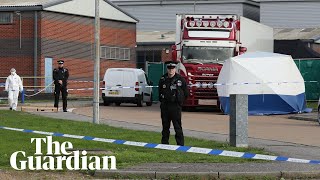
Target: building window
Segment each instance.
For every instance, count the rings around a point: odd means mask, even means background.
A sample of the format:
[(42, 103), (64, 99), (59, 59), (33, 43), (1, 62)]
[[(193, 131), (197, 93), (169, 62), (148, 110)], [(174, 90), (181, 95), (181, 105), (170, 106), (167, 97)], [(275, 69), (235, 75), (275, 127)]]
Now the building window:
[(129, 48), (125, 48), (123, 49), (124, 53), (124, 59), (130, 59), (130, 49)]
[(101, 46), (101, 51), (100, 49), (101, 54), (101, 58), (106, 59), (123, 60), (130, 60), (130, 48), (111, 47), (105, 46)]
[(105, 58), (104, 59), (108, 56), (106, 56), (106, 48), (101, 47), (100, 50), (100, 54), (101, 58)]
[(2, 12), (0, 12), (0, 24), (11, 24), (13, 21), (13, 17), (12, 13)]

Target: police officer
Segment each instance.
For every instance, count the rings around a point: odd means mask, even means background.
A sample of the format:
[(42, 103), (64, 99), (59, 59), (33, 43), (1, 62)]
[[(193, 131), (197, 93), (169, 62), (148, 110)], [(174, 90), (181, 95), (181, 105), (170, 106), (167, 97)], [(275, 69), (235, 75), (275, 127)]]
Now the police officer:
[(161, 77), (158, 88), (159, 90), (159, 99), (161, 103), (160, 108), (161, 108), (162, 128), (163, 126), (162, 133), (162, 137), (161, 144), (169, 144), (170, 128), (171, 120), (172, 122), (176, 133), (175, 137), (177, 145), (184, 146), (184, 137), (181, 122), (181, 113), (182, 105), (183, 101), (187, 98), (188, 92), (186, 82), (180, 75), (176, 73), (177, 62), (171, 61), (166, 62), (167, 66), (167, 73)]
[(64, 61), (62, 60), (57, 61), (59, 65), (57, 69), (56, 67), (53, 71), (53, 78), (55, 86), (55, 88), (54, 92), (55, 98), (54, 107), (56, 107), (58, 109), (59, 100), (60, 92), (62, 93), (63, 105), (63, 112), (67, 112), (67, 81), (69, 77), (69, 73), (68, 69), (63, 67), (64, 65)]

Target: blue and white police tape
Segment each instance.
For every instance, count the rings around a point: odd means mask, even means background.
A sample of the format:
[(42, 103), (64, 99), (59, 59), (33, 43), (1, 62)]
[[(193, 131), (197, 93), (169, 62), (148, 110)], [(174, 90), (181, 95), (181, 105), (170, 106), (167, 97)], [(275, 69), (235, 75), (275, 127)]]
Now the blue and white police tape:
[[(204, 83), (199, 82), (192, 84), (191, 82), (188, 86), (188, 87), (205, 88), (213, 88), (216, 86), (223, 86), (242, 85), (254, 85), (271, 84), (275, 84), (280, 85), (284, 84), (288, 84), (307, 83), (305, 82), (312, 83), (318, 83), (318, 81), (304, 81), (300, 82), (296, 81), (292, 82), (286, 81), (283, 81), (279, 82), (244, 82), (224, 83), (215, 83), (209, 82), (211, 83), (202, 82)], [(125, 89), (144, 88), (158, 88), (158, 86), (155, 86), (147, 85), (145, 86), (118, 86), (114, 87), (100, 88), (102, 90), (108, 90)], [(71, 91), (85, 91), (92, 90), (95, 88), (72, 88), (67, 90)], [(34, 94), (30, 95), (24, 95), (27, 96), (34, 96), (45, 90), (47, 88), (53, 84), (53, 82), (41, 90)], [(32, 90), (26, 90), (29, 91), (34, 91)], [(84, 82), (88, 82), (90, 81), (86, 81)]]
[[(252, 82), (254, 83), (248, 82), (243, 82), (237, 83), (239, 82), (231, 83), (211, 83), (213, 82), (207, 83), (203, 82), (205, 83), (198, 82), (194, 84), (189, 84), (188, 87), (205, 88), (212, 88), (216, 86), (222, 86), (241, 85), (254, 85), (271, 84), (275, 84), (279, 85), (286, 84), (293, 84), (309, 82), (312, 83), (316, 83), (319, 81), (301, 81), (303, 82), (295, 81), (291, 82), (287, 81), (282, 81), (280, 82)], [(158, 88), (158, 86), (152, 86), (148, 85), (146, 86), (118, 86), (114, 87), (100, 88), (101, 90), (105, 90), (105, 89), (109, 90), (124, 89), (143, 88)], [(81, 91), (86, 90), (93, 90), (93, 88), (75, 88), (77, 89), (72, 88), (74, 89), (67, 89), (71, 91), (77, 90)]]
[(23, 96), (32, 97), (42, 92), (48, 88), (48, 87), (52, 86), (53, 82), (51, 82), (51, 83), (46, 86), (46, 87), (35, 93), (31, 95), (23, 94), (25, 95)]
[(280, 156), (276, 156), (257, 154), (242, 152), (229, 151), (216, 149), (212, 149), (196, 147), (185, 146), (171, 145), (160, 144), (140, 142), (121, 140), (110, 139), (87, 136), (76, 135), (66, 134), (54, 132), (48, 132), (32, 130), (15, 128), (0, 126), (0, 129), (30, 133), (46, 135), (53, 136), (70, 138), (101, 142), (108, 143), (123, 145), (138, 146), (138, 147), (153, 148), (157, 149), (177, 151), (182, 152), (203, 154), (233, 157), (251, 159), (255, 159), (272, 161), (291, 162), (297, 163), (316, 164), (320, 165), (320, 160), (311, 160), (292, 158)]

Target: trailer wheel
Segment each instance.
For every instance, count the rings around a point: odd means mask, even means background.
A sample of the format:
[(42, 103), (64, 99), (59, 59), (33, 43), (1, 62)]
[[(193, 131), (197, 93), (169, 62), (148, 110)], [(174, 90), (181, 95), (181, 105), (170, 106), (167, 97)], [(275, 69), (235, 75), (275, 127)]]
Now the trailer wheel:
[(104, 100), (103, 102), (104, 106), (109, 106), (111, 104), (109, 102)]
[(183, 111), (190, 112), (194, 112), (195, 111), (195, 107), (183, 106), (182, 109)]

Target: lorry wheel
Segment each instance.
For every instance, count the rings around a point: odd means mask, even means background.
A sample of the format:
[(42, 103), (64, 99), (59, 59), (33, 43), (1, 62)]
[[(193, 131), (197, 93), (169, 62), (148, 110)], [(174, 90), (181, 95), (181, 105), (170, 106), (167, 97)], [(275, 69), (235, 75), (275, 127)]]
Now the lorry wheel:
[(120, 106), (121, 103), (115, 103), (116, 106)]
[(152, 95), (151, 93), (150, 100), (149, 102), (146, 102), (147, 107), (148, 106), (152, 106)]
[(104, 106), (109, 106), (111, 104), (109, 102), (105, 101), (103, 101)]
[(190, 112), (194, 112), (195, 110), (195, 108), (194, 107), (184, 106), (182, 107), (182, 111)]
[(138, 99), (137, 106), (139, 107), (143, 107), (143, 95), (140, 95)]

